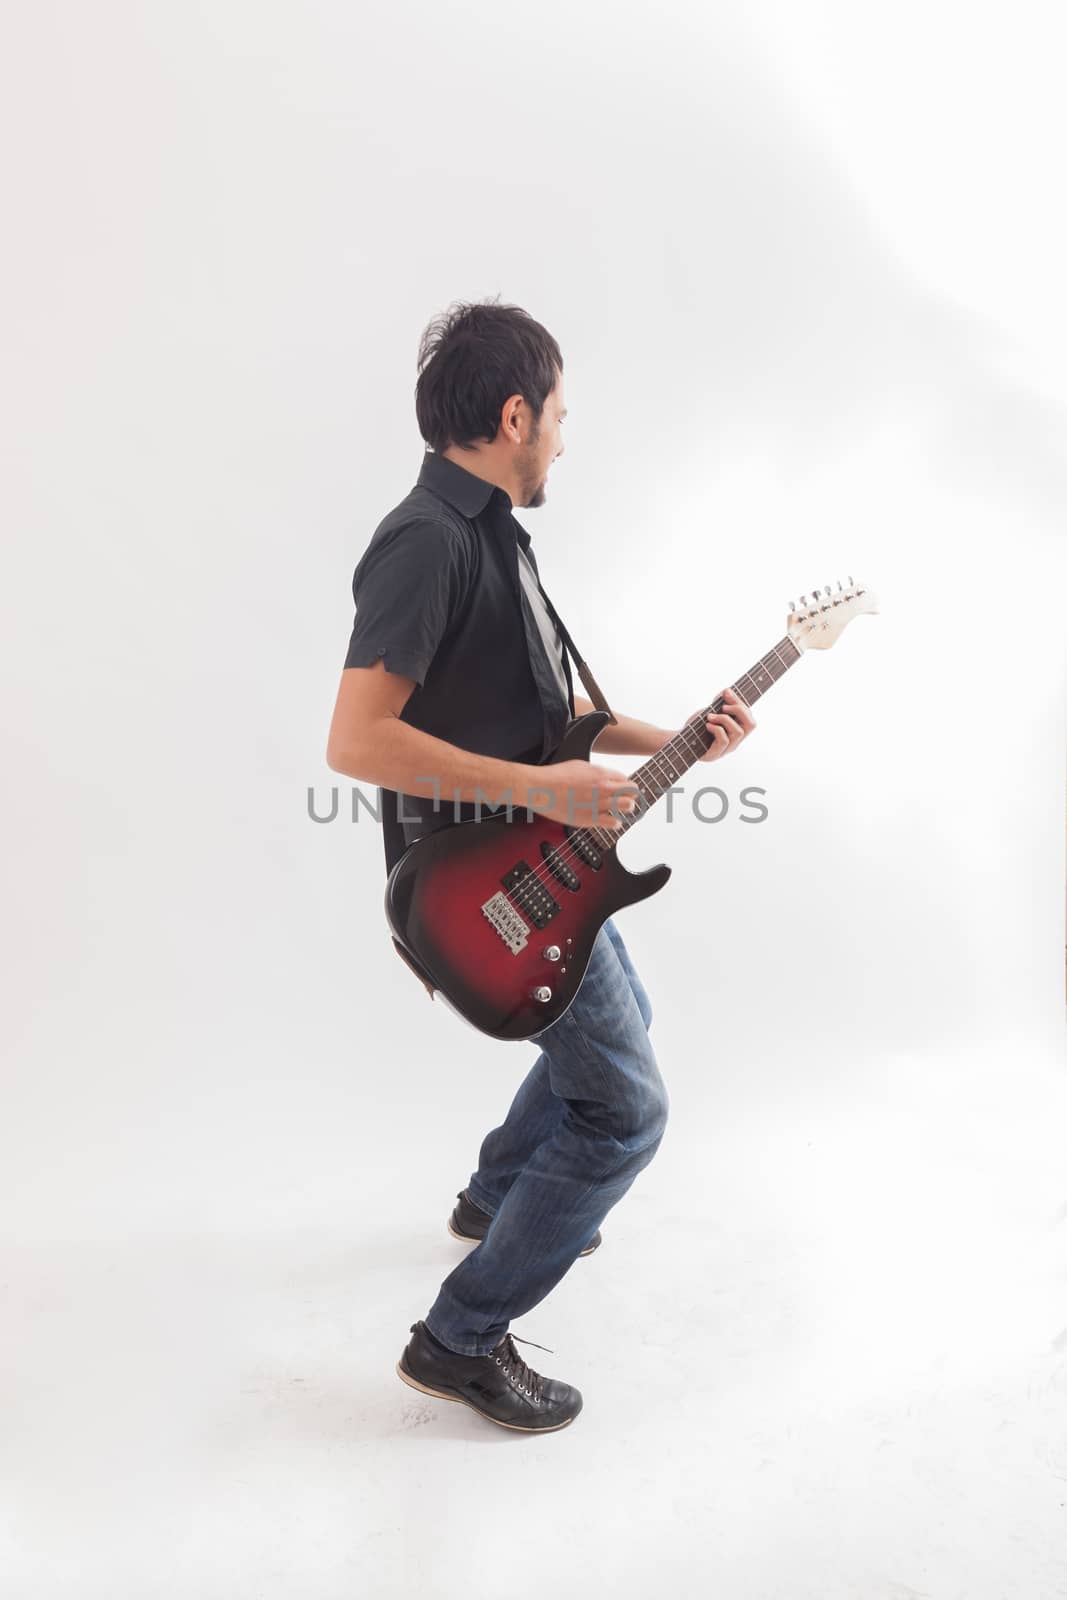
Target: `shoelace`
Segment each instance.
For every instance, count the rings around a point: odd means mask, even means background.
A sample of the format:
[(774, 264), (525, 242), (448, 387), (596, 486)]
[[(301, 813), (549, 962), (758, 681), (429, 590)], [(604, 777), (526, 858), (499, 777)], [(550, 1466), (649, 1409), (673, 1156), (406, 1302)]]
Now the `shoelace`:
[(493, 1355), (508, 1376), (514, 1380), (517, 1386), (539, 1404), (543, 1397), (544, 1377), (528, 1366), (515, 1348), (515, 1340), (552, 1352), (545, 1347), (508, 1332), (499, 1343)]

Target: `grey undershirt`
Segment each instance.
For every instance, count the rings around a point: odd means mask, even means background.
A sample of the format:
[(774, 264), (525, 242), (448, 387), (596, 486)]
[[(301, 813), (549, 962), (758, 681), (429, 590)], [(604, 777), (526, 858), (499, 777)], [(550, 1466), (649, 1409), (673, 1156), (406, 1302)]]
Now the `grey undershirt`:
[(563, 650), (558, 631), (548, 611), (538, 585), (537, 577), (529, 560), (521, 546), (517, 543), (520, 579), (544, 646), (545, 652), (554, 672), (564, 702), (568, 701), (568, 687), (563, 665)]

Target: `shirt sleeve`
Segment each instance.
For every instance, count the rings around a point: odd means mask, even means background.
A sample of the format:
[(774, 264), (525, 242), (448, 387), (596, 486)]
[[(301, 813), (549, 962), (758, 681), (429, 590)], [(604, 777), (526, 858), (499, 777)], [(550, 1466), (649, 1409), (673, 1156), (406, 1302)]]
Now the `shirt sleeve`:
[(352, 585), (356, 613), (344, 667), (370, 667), (381, 658), (387, 671), (412, 679), (421, 686), (440, 643), (464, 602), (468, 586), (468, 562), (458, 534), (446, 524), (423, 518), (389, 531), (383, 538), (375, 538), (356, 567)]

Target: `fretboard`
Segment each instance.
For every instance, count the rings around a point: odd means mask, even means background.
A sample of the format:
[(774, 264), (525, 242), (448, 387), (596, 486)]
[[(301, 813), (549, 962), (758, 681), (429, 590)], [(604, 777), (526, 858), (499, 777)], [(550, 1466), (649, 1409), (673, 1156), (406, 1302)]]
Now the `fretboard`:
[[(711, 747), (713, 739), (706, 726), (707, 714), (724, 710), (724, 698), (720, 695), (716, 700), (691, 716), (679, 731), (629, 777), (639, 790), (634, 811), (622, 814), (619, 828), (592, 827), (576, 830), (571, 836), (573, 841), (577, 834), (586, 838), (599, 849), (612, 848), (622, 834), (647, 814), (651, 808)], [(802, 653), (786, 635), (731, 687), (749, 707), (764, 694), (800, 657)]]

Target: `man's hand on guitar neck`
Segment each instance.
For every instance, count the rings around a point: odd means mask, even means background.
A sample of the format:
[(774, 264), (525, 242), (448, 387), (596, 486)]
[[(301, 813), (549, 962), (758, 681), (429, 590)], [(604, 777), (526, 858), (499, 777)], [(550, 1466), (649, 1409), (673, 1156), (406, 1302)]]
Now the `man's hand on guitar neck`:
[(709, 714), (706, 719), (707, 730), (713, 739), (712, 747), (698, 760), (705, 762), (716, 760), (733, 750), (756, 726), (752, 713), (745, 701), (730, 687), (722, 690), (722, 698), (725, 704), (723, 711)]
[[(653, 756), (680, 730), (662, 727), (616, 712), (616, 724), (606, 726), (597, 739), (597, 753)], [(755, 721), (749, 708), (733, 688), (726, 688), (722, 693), (725, 710), (707, 715), (706, 725), (713, 742), (709, 750), (698, 759), (705, 762), (719, 759), (737, 746), (755, 727)], [(574, 701), (576, 714), (581, 715), (595, 710), (589, 701), (576, 694)]]

